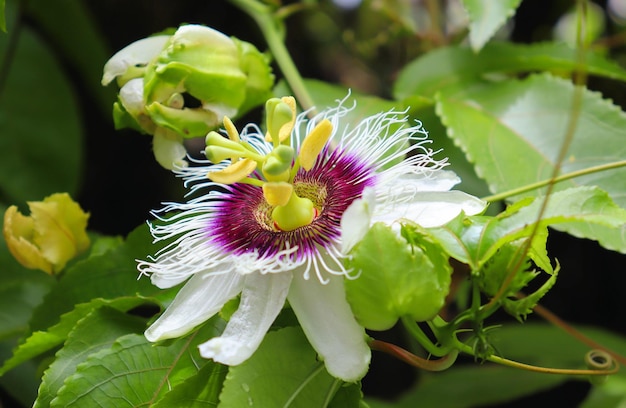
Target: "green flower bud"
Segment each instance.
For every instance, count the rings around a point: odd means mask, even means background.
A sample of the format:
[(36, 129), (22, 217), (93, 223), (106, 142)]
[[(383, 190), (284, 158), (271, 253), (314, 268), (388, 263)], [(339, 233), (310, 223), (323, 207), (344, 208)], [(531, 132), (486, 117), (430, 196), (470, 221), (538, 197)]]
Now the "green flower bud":
[(26, 216), (20, 213), (16, 206), (9, 206), (4, 215), (3, 234), (8, 247), (14, 258), (25, 267), (31, 269), (38, 269), (52, 275), (59, 273), (69, 261), (88, 249), (90, 242), (86, 230), (89, 214), (84, 212), (77, 203), (73, 201), (67, 193), (56, 193), (38, 202), (27, 202), (32, 215)]
[(268, 59), (251, 44), (228, 37), (213, 29), (198, 25), (181, 26), (173, 35), (159, 35), (136, 41), (117, 53), (106, 63), (102, 80), (104, 86), (116, 79), (121, 88), (113, 110), (115, 128), (131, 128), (143, 133), (161, 136), (153, 144), (158, 149), (159, 163), (170, 169), (184, 163), (181, 158), (169, 163), (169, 158), (180, 158), (182, 143), (176, 139), (204, 136), (221, 124), (225, 116), (234, 118), (263, 103), (270, 98), (274, 80)]
[(169, 39), (167, 35), (158, 35), (139, 40), (129, 45), (118, 52), (105, 64), (102, 80), (102, 85), (105, 86), (117, 78), (118, 84), (121, 87), (131, 79), (142, 77), (144, 74), (145, 68), (163, 48)]
[[(270, 96), (273, 79), (266, 57), (251, 45), (228, 37), (217, 31), (207, 27), (196, 25), (186, 25), (179, 28), (169, 40), (165, 47), (146, 69), (144, 80), (144, 99), (150, 110), (150, 116), (160, 126), (168, 127), (186, 137), (204, 136), (208, 131), (217, 127), (222, 121), (224, 116), (234, 117), (263, 102)], [(187, 95), (186, 100), (192, 100), (194, 104), (177, 108), (167, 105), (173, 94)], [(194, 115), (181, 114), (175, 111), (195, 112)]]

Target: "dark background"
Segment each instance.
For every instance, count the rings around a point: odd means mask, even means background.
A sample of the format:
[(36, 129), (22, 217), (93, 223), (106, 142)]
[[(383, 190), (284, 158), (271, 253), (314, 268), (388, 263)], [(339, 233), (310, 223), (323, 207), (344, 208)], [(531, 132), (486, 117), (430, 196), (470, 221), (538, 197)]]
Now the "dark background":
[[(76, 93), (83, 107), (85, 134), (85, 169), (78, 200), (85, 209), (91, 212), (90, 228), (102, 233), (125, 235), (148, 218), (150, 210), (158, 208), (163, 201), (180, 200), (183, 193), (179, 182), (167, 171), (160, 168), (153, 159), (149, 138), (130, 131), (115, 131), (110, 117), (88, 108), (93, 104), (88, 93), (77, 84)], [(288, 47), (303, 76), (338, 83), (389, 98), (392, 83), (399, 69), (424, 49), (414, 45), (420, 40), (389, 29), (387, 43), (378, 43), (381, 27), (389, 24), (385, 16), (351, 10), (340, 10), (324, 2), (324, 18), (317, 18), (313, 25), (310, 18), (313, 12), (305, 11), (288, 19)], [(626, 281), (624, 274), (624, 256), (603, 249), (594, 243), (554, 232), (549, 239), (549, 254), (561, 262), (562, 271), (557, 284), (541, 303), (571, 323), (596, 324), (626, 335), (626, 302), (622, 299)], [(85, 1), (110, 48), (111, 54), (136, 40), (169, 27), (175, 27), (182, 23), (201, 23), (255, 44), (261, 50), (267, 48), (258, 29), (249, 17), (225, 1), (103, 0)], [(565, 1), (524, 0), (514, 20), (511, 37), (515, 42), (533, 42), (550, 39), (551, 28), (572, 2)], [(363, 380), (365, 394), (384, 397), (396, 396), (410, 385), (420, 373), (388, 357), (375, 353), (372, 373)], [(530, 397), (506, 406), (525, 407), (537, 402), (558, 402), (560, 406), (576, 406), (589, 389), (585, 382), (571, 382), (548, 393)], [(624, 106), (624, 88), (604, 81), (592, 80), (589, 86)], [(402, 344), (403, 334), (392, 331), (384, 335)], [(620, 59), (625, 49), (619, 45), (611, 50), (616, 59)], [(620, 28), (608, 22), (607, 35), (615, 34)], [(68, 74), (72, 77), (72, 67), (67, 63)], [(280, 71), (275, 69), (276, 76), (280, 79)]]

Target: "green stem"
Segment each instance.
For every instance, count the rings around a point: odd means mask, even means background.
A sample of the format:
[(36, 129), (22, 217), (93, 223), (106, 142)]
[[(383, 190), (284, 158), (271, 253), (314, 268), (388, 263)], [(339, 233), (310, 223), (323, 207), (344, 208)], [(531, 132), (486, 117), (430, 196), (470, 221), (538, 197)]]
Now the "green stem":
[[(572, 369), (556, 368), (536, 366), (523, 363), (507, 359), (496, 355), (493, 355), (486, 358), (487, 361), (514, 368), (535, 372), (547, 374), (573, 375), (580, 376), (602, 376), (617, 373), (620, 365), (613, 363), (611, 368), (605, 370), (597, 369)], [(459, 342), (456, 347), (462, 352), (473, 355), (473, 351), (471, 347), (463, 343)]]
[(408, 317), (404, 316), (401, 320), (404, 326), (411, 335), (425, 348), (427, 352), (433, 355), (438, 357), (442, 357), (450, 353), (451, 348), (443, 346), (438, 346), (432, 342), (415, 321)]
[(27, 6), (27, 2), (18, 2), (18, 6), (17, 16), (13, 27), (7, 27), (8, 32), (0, 34), (7, 37), (5, 50), (0, 63), (0, 95), (4, 95), (3, 91), (6, 85), (8, 77), (10, 73), (17, 47), (20, 38), (23, 22), (23, 16), (22, 18), (23, 11)]
[[(527, 255), (531, 247), (533, 239), (539, 229), (540, 222), (547, 208), (549, 200), (567, 153), (572, 143), (582, 107), (583, 99), (583, 86), (586, 81), (586, 73), (584, 69), (584, 59), (586, 50), (582, 39), (580, 25), (577, 35), (577, 65), (581, 70), (573, 73), (573, 81), (576, 86), (573, 90), (570, 114), (567, 123), (563, 142), (559, 150), (551, 177), (546, 187), (546, 191), (541, 203), (535, 222), (529, 235), (517, 252), (520, 254), (507, 276), (505, 280), (496, 293), (490, 300), (484, 308), (484, 310), (491, 311), (495, 310), (498, 302), (506, 293), (511, 282), (522, 266)], [(586, 8), (586, 0), (579, 0), (578, 4), (584, 15)]]
[(530, 184), (514, 189), (482, 198), (483, 200), (491, 202), (503, 200), (503, 199), (530, 191), (546, 186), (552, 183), (556, 183), (574, 178), (599, 172), (622, 167), (626, 167), (626, 160), (619, 161), (591, 167), (564, 174), (557, 177), (544, 180)]
[(315, 115), (313, 109), (315, 105), (305, 85), (303, 80), (286, 47), (282, 37), (281, 20), (276, 17), (269, 6), (260, 3), (254, 0), (229, 0), (234, 4), (244, 11), (253, 18), (260, 28), (275, 59), (300, 105), (305, 110), (311, 109), (309, 116)]

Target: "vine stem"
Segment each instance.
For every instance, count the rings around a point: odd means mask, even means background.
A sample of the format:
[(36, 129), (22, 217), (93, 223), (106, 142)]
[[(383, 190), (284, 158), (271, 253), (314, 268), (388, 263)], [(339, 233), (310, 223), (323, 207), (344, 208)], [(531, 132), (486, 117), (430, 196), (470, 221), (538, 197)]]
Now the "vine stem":
[[(372, 350), (385, 352), (417, 368), (434, 372), (443, 371), (451, 367), (456, 360), (460, 351), (470, 355), (474, 355), (473, 350), (467, 345), (457, 341), (456, 348), (452, 350), (448, 354), (437, 360), (433, 360), (425, 359), (416, 355), (397, 345), (378, 340), (370, 340), (369, 345)], [(589, 376), (604, 376), (617, 373), (620, 367), (619, 364), (613, 363), (611, 368), (605, 369), (577, 369), (557, 368), (536, 366), (511, 360), (498, 356), (493, 355), (485, 358), (488, 361), (510, 367), (538, 373), (564, 375)]]
[(260, 3), (254, 0), (229, 0), (245, 12), (258, 24), (273, 55), (284, 76), (303, 110), (309, 110), (309, 117), (313, 117), (316, 113), (314, 109), (315, 104), (307, 89), (301, 76), (286, 47), (282, 37), (281, 20), (274, 14), (269, 6)]
[[(557, 368), (536, 366), (511, 360), (494, 355), (485, 358), (487, 361), (514, 368), (523, 369), (529, 371), (547, 374), (576, 375), (577, 376), (585, 375), (594, 376), (604, 376), (617, 373), (620, 367), (618, 364), (613, 364), (612, 368), (604, 370), (588, 369), (575, 369)], [(473, 354), (470, 347), (462, 343), (458, 345), (464, 353)]]
[(582, 176), (604, 171), (624, 167), (626, 167), (626, 160), (618, 161), (604, 164), (583, 169), (560, 175), (561, 176), (540, 181), (507, 191), (482, 198), (483, 200), (491, 202), (503, 200), (503, 199), (530, 191), (546, 186), (552, 183), (556, 183)]
[[(625, 357), (595, 341), (579, 331), (564, 321), (548, 309), (538, 304), (534, 306), (533, 311), (543, 318), (547, 321), (563, 330), (582, 343), (592, 348), (601, 350), (611, 355), (611, 357), (620, 363), (626, 365), (626, 357)], [(517, 294), (517, 298), (524, 298), (523, 294)]]
[(539, 228), (540, 222), (547, 208), (550, 196), (560, 172), (563, 163), (573, 140), (575, 131), (578, 125), (578, 118), (582, 109), (583, 99), (583, 87), (586, 82), (587, 73), (585, 71), (584, 60), (586, 50), (583, 39), (585, 26), (584, 22), (587, 14), (587, 0), (578, 0), (577, 5), (579, 9), (578, 17), (577, 38), (577, 69), (574, 73), (572, 78), (575, 85), (572, 96), (571, 109), (564, 134), (564, 139), (557, 156), (552, 174), (546, 186), (546, 194), (544, 196), (531, 232), (528, 237), (516, 253), (515, 263), (497, 292), (489, 301), (483, 309), (483, 313), (488, 313), (497, 306), (498, 302), (505, 294), (509, 286), (520, 269), (532, 245), (533, 240)]
[(421, 329), (415, 321), (408, 317), (405, 316), (400, 319), (407, 330), (426, 350), (430, 354), (438, 357), (442, 357), (450, 353), (452, 349), (448, 347), (444, 347), (440, 346), (434, 344)]
[(406, 350), (399, 346), (379, 340), (370, 340), (369, 345), (372, 350), (382, 351), (394, 356), (399, 359), (415, 367), (429, 371), (443, 371), (451, 367), (455, 362), (458, 355), (458, 350), (454, 349), (440, 359), (434, 360), (425, 359), (414, 354)]

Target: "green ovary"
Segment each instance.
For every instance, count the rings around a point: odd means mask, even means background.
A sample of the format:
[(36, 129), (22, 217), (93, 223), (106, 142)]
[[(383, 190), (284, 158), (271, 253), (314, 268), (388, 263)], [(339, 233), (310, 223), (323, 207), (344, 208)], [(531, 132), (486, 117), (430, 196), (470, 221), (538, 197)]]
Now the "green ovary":
[(302, 198), (293, 192), (290, 197), (288, 203), (282, 206), (276, 206), (272, 212), (272, 218), (279, 229), (283, 231), (291, 231), (310, 224), (315, 219), (316, 210), (312, 201), (306, 198)]

